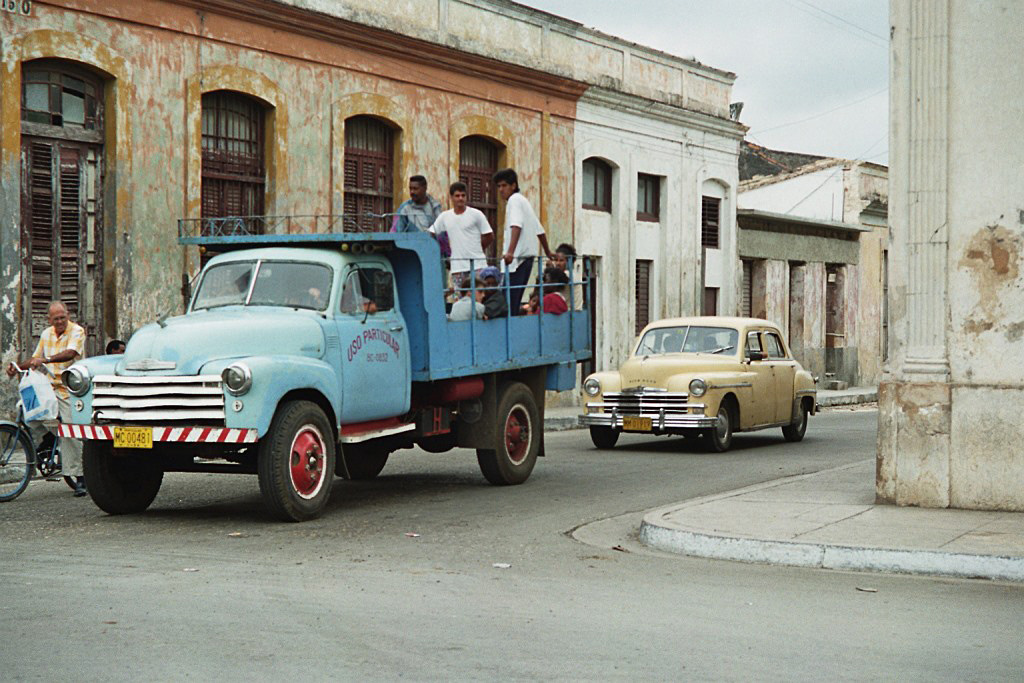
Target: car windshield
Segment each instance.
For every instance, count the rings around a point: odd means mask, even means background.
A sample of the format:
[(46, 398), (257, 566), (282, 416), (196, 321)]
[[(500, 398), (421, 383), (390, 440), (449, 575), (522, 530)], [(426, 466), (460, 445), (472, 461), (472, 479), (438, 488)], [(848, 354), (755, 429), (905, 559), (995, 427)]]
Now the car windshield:
[(719, 354), (735, 351), (738, 339), (738, 331), (729, 328), (694, 326), (680, 326), (678, 327), (666, 327), (651, 329), (645, 334), (637, 348), (635, 355), (654, 355), (674, 353), (710, 353)]
[[(329, 299), (332, 277), (331, 268), (321, 264), (296, 262), (250, 261), (220, 264), (209, 268), (204, 275), (193, 305), (193, 310), (205, 309), (233, 305), (266, 305), (308, 309), (320, 311), (326, 309)], [(251, 283), (255, 272), (255, 284)]]

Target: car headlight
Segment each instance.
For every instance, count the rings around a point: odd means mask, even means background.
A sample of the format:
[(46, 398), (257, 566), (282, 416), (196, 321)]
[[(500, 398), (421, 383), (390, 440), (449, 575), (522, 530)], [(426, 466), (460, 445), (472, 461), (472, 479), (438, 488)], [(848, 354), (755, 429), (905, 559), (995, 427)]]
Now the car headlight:
[(244, 394), (251, 388), (252, 382), (252, 377), (250, 369), (243, 363), (234, 363), (223, 370), (221, 376), (224, 384), (229, 392), (234, 395), (240, 395)]
[(91, 385), (92, 376), (87, 368), (75, 365), (62, 373), (62, 381), (65, 387), (75, 396), (82, 396), (87, 393)]
[(592, 377), (585, 380), (583, 387), (586, 394), (590, 396), (597, 396), (601, 391), (600, 381)]
[(689, 384), (689, 393), (695, 397), (699, 397), (705, 394), (707, 390), (707, 384), (703, 379), (695, 378)]

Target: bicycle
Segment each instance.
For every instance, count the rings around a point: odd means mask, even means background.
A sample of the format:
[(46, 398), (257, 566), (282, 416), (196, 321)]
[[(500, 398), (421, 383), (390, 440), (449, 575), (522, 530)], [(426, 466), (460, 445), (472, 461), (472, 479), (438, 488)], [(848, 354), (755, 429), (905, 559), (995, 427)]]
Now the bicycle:
[[(59, 439), (49, 432), (37, 448), (33, 442), (29, 428), (24, 419), (23, 405), (19, 399), (17, 417), (16, 421), (0, 421), (0, 503), (14, 500), (26, 489), (34, 471), (38, 471), (41, 477), (51, 480), (61, 469)], [(58, 419), (42, 421), (46, 427), (55, 431)], [(73, 477), (63, 476), (65, 483), (74, 490), (77, 485)], [(32, 370), (19, 370), (23, 375)], [(52, 374), (44, 368), (47, 374)]]

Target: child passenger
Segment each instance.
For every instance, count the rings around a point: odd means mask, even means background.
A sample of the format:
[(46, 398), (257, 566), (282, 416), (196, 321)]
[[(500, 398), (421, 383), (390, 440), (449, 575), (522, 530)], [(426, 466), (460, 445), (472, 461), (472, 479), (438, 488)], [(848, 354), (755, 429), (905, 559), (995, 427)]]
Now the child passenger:
[(480, 319), (486, 319), (483, 301), (486, 295), (485, 284), (483, 280), (478, 277), (475, 280), (475, 301), (472, 296), (473, 292), (468, 289), (461, 290), (462, 296), (452, 305), (452, 309), (448, 316), (448, 320), (453, 321), (462, 321), (469, 320), (473, 317)]
[(569, 280), (567, 274), (562, 270), (556, 267), (547, 267), (544, 272), (543, 278), (545, 294), (543, 298), (543, 312), (559, 315), (568, 311), (566, 293)]

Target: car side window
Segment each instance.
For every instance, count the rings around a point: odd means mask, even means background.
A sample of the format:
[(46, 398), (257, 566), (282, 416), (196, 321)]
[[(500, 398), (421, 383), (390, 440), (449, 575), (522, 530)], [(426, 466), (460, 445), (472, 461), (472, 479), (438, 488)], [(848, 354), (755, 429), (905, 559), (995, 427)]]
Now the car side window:
[(756, 331), (752, 331), (747, 333), (746, 350), (746, 354), (749, 358), (751, 352), (763, 353), (759, 333)]
[(778, 335), (772, 332), (766, 332), (763, 336), (765, 350), (769, 359), (781, 359), (786, 357), (783, 345)]

